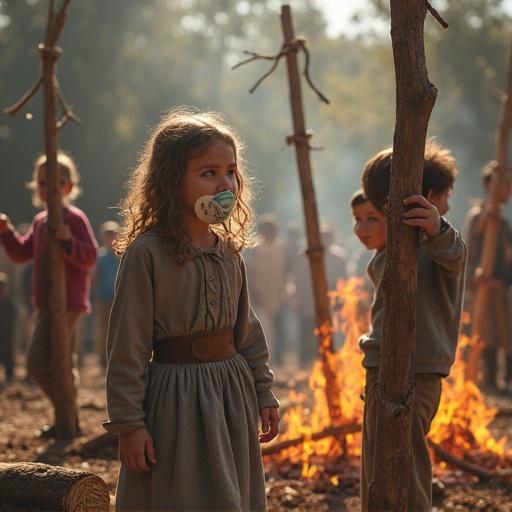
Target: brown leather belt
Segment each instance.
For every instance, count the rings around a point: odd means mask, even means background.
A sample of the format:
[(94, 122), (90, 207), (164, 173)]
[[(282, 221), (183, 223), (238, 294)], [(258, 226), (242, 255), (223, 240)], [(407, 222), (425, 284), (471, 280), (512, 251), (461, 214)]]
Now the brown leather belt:
[(153, 360), (160, 363), (173, 364), (215, 362), (229, 359), (233, 357), (236, 353), (233, 336), (233, 329), (229, 328), (223, 330), (199, 333), (195, 334), (165, 338), (153, 342)]

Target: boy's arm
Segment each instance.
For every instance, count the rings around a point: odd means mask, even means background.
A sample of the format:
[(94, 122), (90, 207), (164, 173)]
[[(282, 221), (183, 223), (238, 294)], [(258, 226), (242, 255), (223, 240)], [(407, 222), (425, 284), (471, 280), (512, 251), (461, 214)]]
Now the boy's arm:
[(153, 274), (151, 253), (143, 246), (132, 245), (122, 258), (116, 284), (116, 291), (109, 322), (107, 348), (108, 358), (108, 365), (106, 383), (108, 420), (102, 424), (106, 430), (115, 434), (121, 434), (146, 426), (143, 406), (147, 377), (147, 368), (152, 354), (153, 338)]
[(254, 379), (258, 403), (258, 407), (260, 410), (267, 407), (276, 407), (280, 404), (271, 389), (272, 384), (274, 380), (274, 376), (268, 365), (269, 355), (269, 349), (261, 325), (250, 304), (247, 282), (246, 269), (244, 261), (242, 257), (239, 258), (242, 274), (242, 288), (239, 296), (237, 318), (234, 330), (234, 337), (237, 350), (244, 358), (248, 364)]
[(446, 219), (441, 218), (441, 232), (438, 236), (431, 238), (426, 238), (424, 243), (430, 258), (437, 264), (442, 267), (445, 272), (452, 275), (457, 275), (463, 272), (465, 268), (467, 257), (467, 252), (466, 245), (461, 235)]
[(65, 244), (64, 259), (78, 268), (87, 269), (95, 265), (97, 258), (98, 245), (88, 219), (84, 216), (74, 218), (70, 227), (72, 235), (71, 239)]

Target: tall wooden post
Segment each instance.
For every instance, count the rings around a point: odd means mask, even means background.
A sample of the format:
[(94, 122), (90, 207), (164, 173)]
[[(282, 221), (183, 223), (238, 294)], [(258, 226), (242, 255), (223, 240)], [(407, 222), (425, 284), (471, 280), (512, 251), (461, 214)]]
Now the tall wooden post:
[(386, 260), (382, 285), (384, 290), (384, 320), (379, 373), (375, 460), (369, 492), (369, 510), (376, 512), (390, 511), (395, 512), (407, 510), (407, 499), (411, 460), (411, 416), (414, 398), (413, 383), (416, 318), (418, 232), (402, 223), (403, 199), (412, 194), (421, 193), (425, 142), (430, 114), (434, 105), (437, 91), (428, 79), (425, 58), (423, 28), (426, 11), (425, 0), (391, 0), (391, 31), (396, 81), (396, 118), (390, 186)]
[[(67, 10), (71, 0), (64, 0), (58, 13), (54, 11), (54, 0), (49, 0), (48, 17), (45, 41), (38, 46), (42, 62), (42, 74), (25, 95), (14, 105), (3, 111), (14, 116), (34, 95), (42, 85), (44, 96), (44, 129), (47, 179), (48, 239), (48, 305), (51, 321), (50, 331), (52, 342), (52, 369), (54, 384), (53, 394), (54, 398), (56, 435), (59, 439), (67, 439), (77, 436), (77, 418), (76, 392), (73, 380), (72, 367), (72, 347), (69, 342), (67, 328), (65, 271), (61, 244), (54, 236), (62, 221), (63, 216), (60, 192), (60, 183), (59, 168), (57, 164), (58, 138), (58, 128), (64, 125), (68, 120), (79, 121), (61, 94), (56, 77), (56, 63), (62, 52), (57, 45), (57, 41), (63, 28), (67, 15)], [(64, 111), (64, 117), (57, 122), (56, 108), (58, 100)]]
[[(468, 357), (466, 369), (466, 379), (477, 382), (480, 358), (485, 343), (482, 338), (486, 314), (489, 303), (490, 292), (489, 281), (492, 277), (496, 258), (497, 240), (501, 222), (499, 217), (491, 217), (486, 222), (480, 265), (482, 278), (476, 292), (472, 315), (472, 338), (474, 342)], [(511, 48), (508, 72), (507, 88), (502, 98), (500, 120), (497, 135), (497, 153), (496, 157), (497, 165), (494, 178), (491, 183), (491, 188), (489, 192), (489, 203), (497, 209), (501, 209), (500, 192), (505, 185), (507, 177), (509, 143), (512, 126), (512, 50)]]
[[(309, 139), (306, 131), (300, 79), (297, 60), (297, 49), (290, 48), (286, 55), (288, 75), (289, 93), (292, 115), (294, 134), (292, 138), (294, 144), (303, 202), (308, 247), (307, 252), (311, 268), (312, 286), (314, 294), (315, 313), (319, 342), (319, 349), (326, 381), (327, 401), (331, 420), (333, 425), (340, 416), (339, 391), (334, 371), (329, 362), (329, 354), (333, 354), (332, 337), (332, 326), (323, 248), (321, 238), (319, 226), (319, 220), (311, 169)], [(281, 11), (281, 23), (286, 46), (292, 47), (295, 40), (290, 5), (283, 5)]]

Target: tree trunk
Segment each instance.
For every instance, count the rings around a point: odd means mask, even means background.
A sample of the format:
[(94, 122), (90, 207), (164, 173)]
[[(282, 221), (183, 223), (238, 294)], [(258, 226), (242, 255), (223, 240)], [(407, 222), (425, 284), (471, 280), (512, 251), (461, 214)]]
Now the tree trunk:
[[(326, 395), (332, 425), (334, 425), (340, 416), (339, 391), (334, 371), (329, 362), (329, 356), (333, 354), (332, 335), (332, 326), (323, 248), (320, 234), (318, 213), (311, 168), (308, 137), (306, 132), (300, 79), (297, 61), (297, 49), (291, 49), (286, 54), (290, 98), (294, 133), (293, 137), (302, 195), (308, 247), (307, 252), (310, 264), (315, 307), (316, 324), (318, 332), (319, 351), (322, 359), (323, 369), (326, 380)], [(295, 37), (290, 6), (283, 5), (281, 11), (281, 20), (285, 43), (289, 45), (293, 44)]]
[(22, 510), (28, 507), (36, 507), (42, 511), (99, 512), (108, 512), (110, 500), (108, 488), (104, 481), (99, 477), (87, 471), (80, 471), (62, 467), (36, 463), (19, 462), (21, 463), (0, 463), (0, 510)]
[(390, 187), (386, 260), (382, 285), (384, 292), (384, 319), (379, 378), (375, 460), (369, 492), (369, 510), (374, 511), (405, 511), (407, 507), (407, 498), (411, 461), (411, 414), (414, 400), (413, 383), (416, 316), (418, 231), (402, 224), (403, 199), (412, 194), (421, 193), (425, 142), (429, 119), (435, 100), (437, 91), (428, 79), (425, 59), (423, 29), (426, 7), (424, 0), (391, 0), (391, 33), (395, 66), (397, 103)]
[(76, 437), (78, 428), (77, 419), (76, 392), (72, 371), (72, 354), (73, 348), (70, 344), (67, 322), (66, 289), (64, 263), (61, 244), (55, 237), (55, 233), (62, 222), (63, 216), (60, 192), (60, 171), (57, 164), (58, 136), (56, 110), (56, 93), (55, 78), (56, 64), (61, 52), (55, 45), (58, 32), (55, 26), (62, 19), (61, 24), (65, 18), (55, 17), (52, 10), (53, 3), (51, 3), (48, 18), (47, 34), (45, 43), (39, 47), (42, 56), (43, 68), (44, 120), (47, 183), (48, 233), (48, 251), (47, 258), (49, 281), (49, 290), (48, 303), (51, 321), (50, 331), (52, 342), (52, 368), (54, 383), (54, 399), (56, 432), (57, 438), (63, 439)]
[[(485, 343), (482, 337), (486, 313), (489, 302), (490, 289), (487, 281), (492, 278), (496, 256), (497, 242), (501, 219), (497, 218), (490, 218), (486, 224), (481, 259), (480, 264), (482, 280), (476, 291), (472, 320), (472, 336), (474, 343), (469, 354), (466, 369), (466, 378), (476, 383), (477, 380), (481, 353)], [(496, 179), (492, 180), (489, 198), (490, 204), (497, 208), (501, 208), (500, 191), (505, 185), (507, 177), (507, 168), (510, 133), (512, 128), (512, 49), (509, 63), (507, 88), (502, 98), (501, 117), (497, 134), (497, 158)]]

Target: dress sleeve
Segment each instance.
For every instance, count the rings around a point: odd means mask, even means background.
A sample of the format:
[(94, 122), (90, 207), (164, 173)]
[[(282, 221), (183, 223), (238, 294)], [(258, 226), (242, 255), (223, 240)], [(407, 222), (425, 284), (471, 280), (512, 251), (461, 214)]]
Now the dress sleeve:
[(76, 216), (70, 226), (73, 236), (69, 252), (63, 251), (65, 260), (76, 267), (84, 269), (88, 269), (96, 264), (98, 247), (94, 234), (87, 217), (84, 215), (82, 216)]
[(262, 327), (250, 304), (247, 281), (247, 274), (244, 260), (240, 256), (240, 260), (242, 275), (242, 288), (239, 296), (237, 318), (234, 329), (235, 343), (237, 350), (244, 358), (248, 363), (254, 379), (258, 402), (259, 409), (267, 407), (276, 407), (280, 404), (271, 389), (272, 384), (274, 380), (274, 376), (268, 365), (269, 355), (269, 351)]
[(143, 406), (147, 382), (147, 371), (152, 352), (153, 334), (153, 268), (151, 254), (149, 249), (135, 242), (128, 250), (122, 258), (116, 282), (116, 290), (109, 323), (107, 346), (108, 362), (106, 384), (108, 419), (102, 426), (111, 433), (120, 434), (146, 426)]
[(442, 218), (442, 227), (441, 234), (433, 238), (427, 238), (425, 243), (428, 253), (433, 261), (441, 267), (446, 273), (454, 276), (459, 274), (464, 273), (466, 264), (467, 256), (466, 246), (459, 232), (453, 228), (449, 222)]

